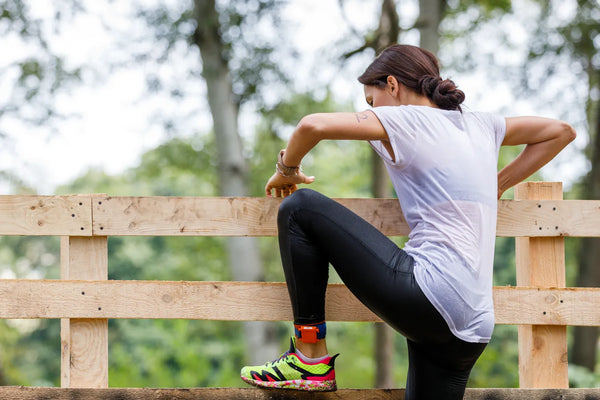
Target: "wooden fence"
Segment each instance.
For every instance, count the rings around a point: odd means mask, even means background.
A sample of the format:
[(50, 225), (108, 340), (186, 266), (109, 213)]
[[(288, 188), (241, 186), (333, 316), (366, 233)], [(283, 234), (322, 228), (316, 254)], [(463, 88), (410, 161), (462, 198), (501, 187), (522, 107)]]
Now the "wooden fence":
[[(107, 236), (276, 236), (276, 213), (281, 199), (264, 198), (130, 197), (114, 197), (103, 195), (73, 195), (69, 196), (0, 196), (0, 235), (45, 235), (61, 237), (61, 280), (0, 280), (0, 318), (61, 318), (61, 388), (0, 387), (0, 398), (21, 399), (47, 398), (58, 399), (230, 399), (234, 398), (257, 399), (403, 399), (403, 390), (343, 389), (330, 393), (312, 394), (250, 388), (147, 389), (141, 388), (108, 389), (108, 318), (162, 318), (218, 320), (292, 320), (292, 315), (285, 283), (132, 281), (107, 280), (108, 260)], [(519, 389), (468, 389), (465, 399), (600, 399), (600, 389), (568, 389), (567, 325), (600, 326), (600, 288), (565, 288), (564, 236), (600, 237), (600, 201), (562, 200), (562, 184), (550, 182), (528, 182), (515, 187), (515, 200), (499, 201), (497, 236), (516, 237), (517, 287), (494, 287), (496, 324), (519, 324)], [(389, 236), (407, 235), (408, 229), (396, 199), (337, 199)], [(333, 284), (328, 287), (326, 312), (329, 321), (380, 321), (356, 299), (344, 285)], [(260, 309), (248, 306), (258, 293), (265, 301)]]

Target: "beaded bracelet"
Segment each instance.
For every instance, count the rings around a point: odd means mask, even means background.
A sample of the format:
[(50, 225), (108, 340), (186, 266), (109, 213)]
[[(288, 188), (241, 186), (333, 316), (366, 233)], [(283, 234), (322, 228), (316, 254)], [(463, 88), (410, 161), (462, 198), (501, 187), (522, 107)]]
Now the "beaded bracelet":
[(277, 173), (284, 177), (290, 177), (297, 176), (299, 172), (302, 172), (302, 167), (301, 165), (294, 167), (286, 166), (283, 162), (283, 155), (286, 151), (282, 149), (278, 155), (278, 159), (276, 165), (276, 169)]

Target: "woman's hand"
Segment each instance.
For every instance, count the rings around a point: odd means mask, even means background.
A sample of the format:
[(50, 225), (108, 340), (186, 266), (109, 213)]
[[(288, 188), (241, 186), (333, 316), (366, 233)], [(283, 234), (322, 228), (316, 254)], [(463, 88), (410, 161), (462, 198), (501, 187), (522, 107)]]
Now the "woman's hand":
[(280, 173), (276, 172), (268, 181), (265, 187), (265, 195), (272, 198), (273, 194), (272, 191), (274, 190), (274, 197), (287, 197), (295, 191), (297, 190), (297, 184), (310, 184), (315, 180), (315, 176), (308, 177), (300, 171), (295, 175), (287, 177), (282, 176)]

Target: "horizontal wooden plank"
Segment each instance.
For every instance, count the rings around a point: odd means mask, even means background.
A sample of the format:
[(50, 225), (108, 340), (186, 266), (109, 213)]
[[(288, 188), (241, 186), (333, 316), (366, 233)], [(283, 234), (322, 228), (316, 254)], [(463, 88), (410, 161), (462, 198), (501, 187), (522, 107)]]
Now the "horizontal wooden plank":
[[(340, 389), (334, 392), (317, 393), (278, 389), (236, 388), (200, 388), (178, 389), (135, 388), (77, 389), (38, 387), (9, 387), (0, 387), (0, 399), (21, 400), (36, 400), (41, 399), (68, 400), (80, 399), (93, 400), (227, 400), (235, 399), (256, 400), (280, 400), (284, 399), (297, 400), (404, 400), (404, 389)], [(468, 388), (465, 393), (464, 400), (600, 400), (600, 389), (519, 389), (513, 388), (503, 389), (473, 389)]]
[(30, 196), (0, 195), (0, 235), (29, 235), (68, 236), (92, 236), (91, 196), (87, 195), (59, 196)]
[[(145, 235), (152, 236), (273, 236), (277, 234), (276, 215), (281, 199), (267, 198), (217, 197), (107, 197), (102, 199), (97, 199), (94, 205), (94, 234), (113, 236)], [(517, 236), (600, 236), (600, 201), (568, 200), (559, 201), (511, 200), (500, 200), (498, 208), (498, 220), (497, 235), (510, 237)], [(406, 236), (410, 231), (396, 199), (335, 199), (354, 211), (388, 236)]]
[[(287, 289), (284, 282), (212, 282), (124, 281), (0, 280), (0, 318), (98, 318), (137, 319), (195, 319), (236, 321), (247, 320), (292, 320), (292, 314)], [(564, 325), (600, 326), (600, 288), (587, 288), (545, 289), (518, 287), (494, 287), (496, 323), (503, 324)], [(328, 321), (356, 321), (379, 322), (378, 318), (352, 295), (345, 285), (329, 284), (327, 295), (326, 310)]]
[(517, 287), (494, 287), (494, 300), (496, 323), (501, 324), (561, 325), (596, 326), (600, 326), (600, 288), (539, 288)]
[[(276, 218), (281, 199), (264, 197), (260, 198), (228, 197), (108, 197), (94, 201), (94, 235), (121, 236), (139, 235), (156, 236), (277, 236)], [(409, 230), (396, 199), (336, 199), (341, 203), (353, 210), (379, 229), (389, 235), (402, 236), (408, 234)]]
[(512, 237), (522, 236), (541, 237), (561, 236), (582, 237), (600, 237), (600, 201), (594, 200), (500, 200), (498, 208), (497, 236)]
[[(116, 281), (0, 280), (0, 318), (86, 318), (195, 319), (239, 321), (244, 320), (292, 320), (292, 314), (289, 297), (285, 283), (237, 282), (182, 282), (160, 281)], [(368, 310), (342, 285), (330, 285), (327, 296), (327, 310), (330, 320), (343, 321), (378, 321), (377, 317)]]
[[(2, 195), (0, 199), (0, 235), (54, 235), (87, 236), (92, 234), (102, 236), (272, 236), (277, 235), (276, 216), (281, 199), (270, 198), (228, 197), (112, 197), (96, 194), (91, 208), (91, 195), (59, 196), (22, 196)], [(498, 208), (497, 236), (565, 236), (600, 237), (600, 200), (541, 200), (500, 200)], [(387, 235), (392, 236), (405, 236), (410, 232), (396, 199), (362, 199), (335, 199), (360, 215)]]

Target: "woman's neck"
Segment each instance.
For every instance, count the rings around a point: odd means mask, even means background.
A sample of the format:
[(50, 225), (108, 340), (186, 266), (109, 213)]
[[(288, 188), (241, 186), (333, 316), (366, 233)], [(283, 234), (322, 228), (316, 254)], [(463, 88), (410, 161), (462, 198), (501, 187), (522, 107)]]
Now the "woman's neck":
[(403, 99), (403, 105), (411, 105), (428, 106), (434, 108), (439, 108), (431, 99), (424, 95), (419, 94), (413, 91), (407, 91), (405, 94), (405, 99)]

